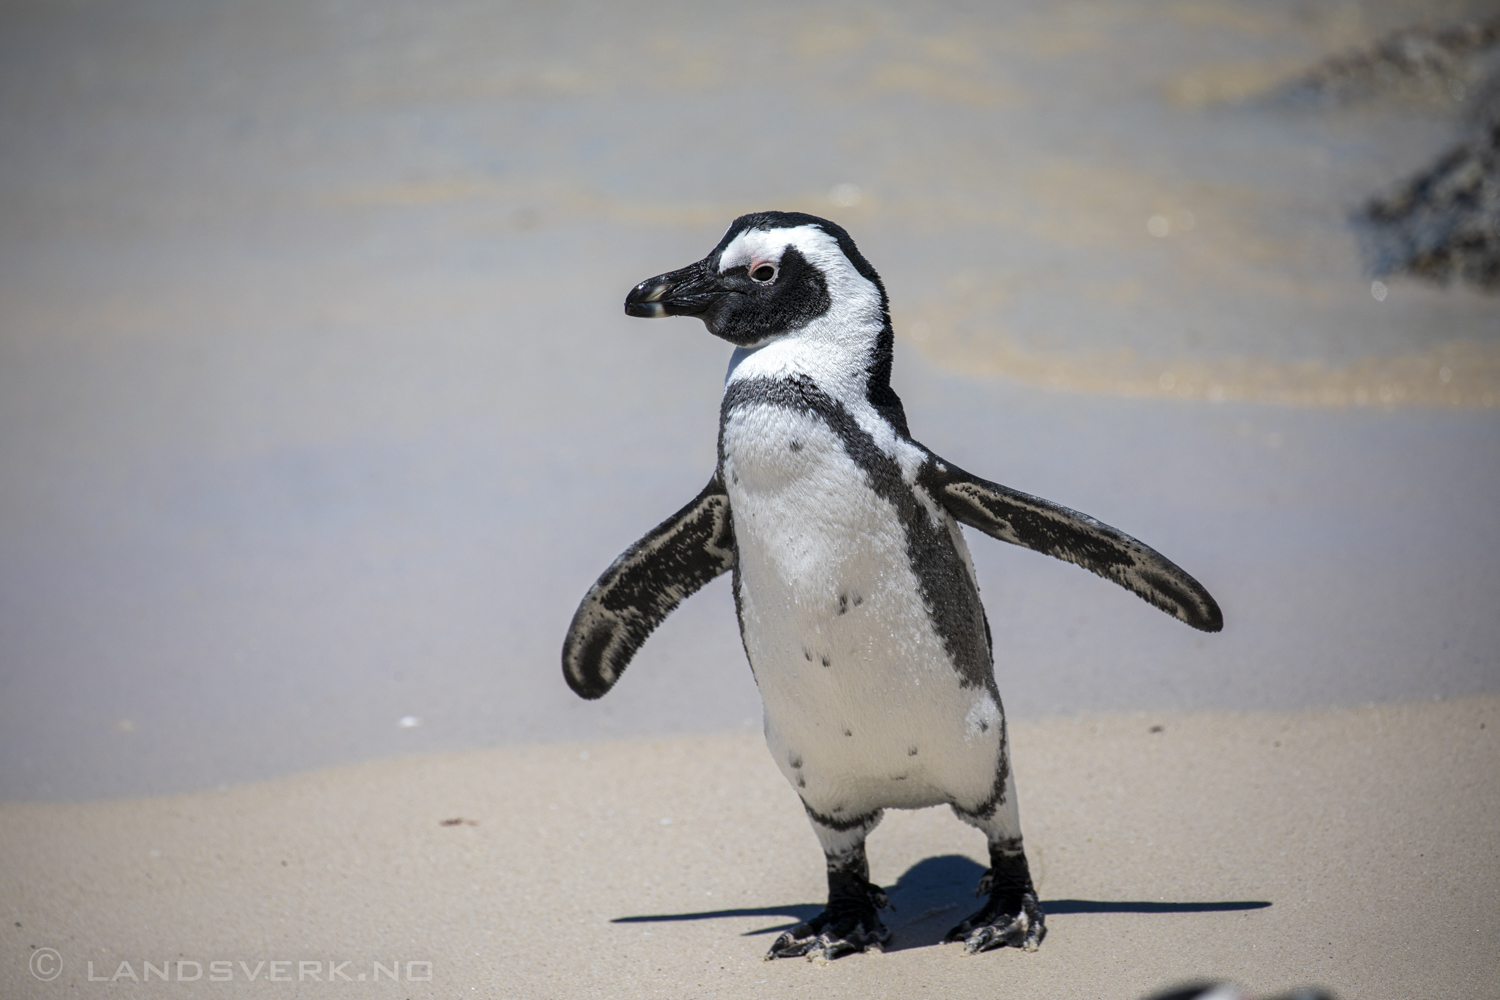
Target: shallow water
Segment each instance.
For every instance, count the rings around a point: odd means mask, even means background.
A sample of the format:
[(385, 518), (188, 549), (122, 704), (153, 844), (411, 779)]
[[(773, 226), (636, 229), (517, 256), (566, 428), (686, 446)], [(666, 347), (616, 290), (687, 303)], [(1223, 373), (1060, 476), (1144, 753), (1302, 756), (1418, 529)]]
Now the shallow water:
[(918, 437), (968, 469), (1096, 514), (1156, 545), (1210, 585), (1231, 623), (1222, 637), (1201, 637), (1076, 569), (975, 539), (1006, 703), (1017, 714), (1175, 706), (1297, 707), (1500, 689), (1496, 509), (1500, 471), (1500, 331), (1494, 298), (1394, 281), (1377, 302), (1345, 221), (1349, 208), (1427, 162), (1454, 136), (1456, 107), (1379, 102), (1348, 109), (1289, 109), (1252, 98), (1302, 65), (1425, 13), (1462, 15), (1465, 5), (1017, 4), (987, 10), (675, 7), (129, 4), (5, 10), (0, 51), (0, 797), (60, 798), (181, 789), (417, 749), (759, 725), (723, 582), (682, 608), (603, 703), (579, 703), (561, 683), (556, 652), (577, 598), (620, 549), (698, 490), (712, 468), (718, 388), (728, 350), (689, 321), (649, 324), (620, 315), (622, 295), (639, 279), (701, 257), (740, 210), (805, 209), (842, 221), (887, 281), (900, 335), (897, 378)]

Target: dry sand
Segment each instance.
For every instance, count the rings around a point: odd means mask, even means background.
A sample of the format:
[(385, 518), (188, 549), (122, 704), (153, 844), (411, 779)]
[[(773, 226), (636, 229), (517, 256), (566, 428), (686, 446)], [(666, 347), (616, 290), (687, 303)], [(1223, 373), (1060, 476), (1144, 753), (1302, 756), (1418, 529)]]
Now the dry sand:
[[(893, 888), (892, 950), (823, 964), (760, 961), (773, 931), (815, 911), (823, 888), (820, 854), (795, 799), (756, 737), (738, 735), (504, 749), (367, 763), (208, 792), (136, 800), (0, 806), (0, 894), (5, 907), (0, 992), (4, 997), (321, 996), (459, 997), (750, 996), (956, 996), (1134, 997), (1186, 978), (1227, 977), (1260, 994), (1316, 982), (1347, 998), (1500, 996), (1500, 838), (1500, 698), (1480, 698), (1307, 713), (1102, 714), (1013, 724), (1026, 834), (1051, 932), (1040, 952), (965, 956), (938, 938), (972, 906), (983, 841), (943, 809), (891, 814), (871, 839), (872, 878)], [(50, 983), (32, 978), (27, 957), (42, 947), (58, 951), (63, 972)], [(133, 981), (147, 961), (201, 979)], [(323, 983), (333, 962), (352, 982)], [(373, 984), (377, 963), (401, 977)]]
[[(830, 5), (259, 3), (137, 3), (16, 5), (0, 11), (0, 797), (53, 800), (152, 794), (274, 777), (213, 792), (63, 804), (0, 804), (0, 997), (367, 996), (1009, 995), (1135, 997), (1188, 976), (1229, 976), (1259, 993), (1319, 981), (1346, 997), (1497, 996), (1500, 658), (1500, 342), (1492, 298), (1401, 281), (1377, 292), (1361, 269), (1346, 211), (1424, 166), (1452, 141), (1458, 108), (1382, 105), (1299, 113), (1233, 102), (1416, 19), (1460, 19), (1485, 0), (1414, 0)], [(604, 704), (579, 703), (558, 681), (555, 651), (578, 598), (612, 556), (700, 488), (711, 466), (725, 349), (692, 324), (645, 327), (619, 313), (628, 287), (703, 254), (736, 213), (769, 207), (806, 209), (845, 223), (888, 281), (901, 344), (896, 379), (922, 440), (962, 466), (1096, 514), (1160, 546), (1209, 585), (1230, 617), (1223, 636), (1201, 638), (1076, 569), (983, 541), (974, 546), (1014, 717), (1087, 709), (1111, 714), (1015, 723), (1024, 822), (1051, 923), (1043, 950), (966, 958), (936, 940), (972, 906), (982, 842), (944, 810), (892, 815), (871, 842), (875, 879), (894, 887), (893, 951), (826, 965), (760, 962), (773, 931), (819, 908), (822, 860), (794, 796), (750, 734), (517, 748), (534, 740), (754, 727), (755, 701), (724, 583), (675, 615)], [(1305, 710), (1374, 700), (1387, 707), (1297, 714), (1118, 714), (1134, 708)]]

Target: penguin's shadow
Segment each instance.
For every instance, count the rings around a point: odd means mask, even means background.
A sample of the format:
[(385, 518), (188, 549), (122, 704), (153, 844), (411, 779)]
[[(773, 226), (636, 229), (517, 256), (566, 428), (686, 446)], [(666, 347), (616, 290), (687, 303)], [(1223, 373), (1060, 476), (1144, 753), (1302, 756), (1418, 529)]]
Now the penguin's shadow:
[[(974, 889), (985, 869), (969, 858), (959, 855), (944, 855), (924, 859), (908, 869), (886, 893), (896, 911), (883, 911), (882, 918), (893, 933), (887, 952), (940, 944), (948, 930), (981, 906)], [(1260, 900), (1179, 902), (1155, 901), (1103, 901), (1072, 899), (1042, 900), (1043, 911), (1049, 917), (1084, 913), (1183, 913), (1241, 911), (1270, 907), (1272, 903)], [(610, 922), (620, 924), (670, 922), (740, 917), (784, 917), (791, 921), (745, 932), (745, 936), (772, 934), (787, 930), (821, 912), (822, 903), (806, 903), (767, 907), (617, 917)]]

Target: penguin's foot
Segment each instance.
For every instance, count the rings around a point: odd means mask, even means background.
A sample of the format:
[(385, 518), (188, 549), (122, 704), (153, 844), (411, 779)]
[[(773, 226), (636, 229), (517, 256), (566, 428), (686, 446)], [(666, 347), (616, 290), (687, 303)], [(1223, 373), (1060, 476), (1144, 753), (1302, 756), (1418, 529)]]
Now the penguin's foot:
[[(1008, 946), (1036, 951), (1046, 934), (1043, 912), (1028, 876), (1023, 889), (1008, 878), (996, 879), (993, 869), (981, 878), (977, 895), (990, 895), (985, 906), (951, 929), (945, 937), (948, 942), (964, 941), (966, 955)], [(1003, 886), (996, 886), (996, 882), (1005, 882)]]
[(832, 960), (847, 954), (872, 950), (880, 951), (891, 933), (880, 920), (877, 910), (891, 906), (884, 892), (876, 885), (865, 883), (867, 889), (864, 900), (836, 899), (819, 915), (781, 934), (772, 945), (764, 960), (805, 956), (810, 960)]

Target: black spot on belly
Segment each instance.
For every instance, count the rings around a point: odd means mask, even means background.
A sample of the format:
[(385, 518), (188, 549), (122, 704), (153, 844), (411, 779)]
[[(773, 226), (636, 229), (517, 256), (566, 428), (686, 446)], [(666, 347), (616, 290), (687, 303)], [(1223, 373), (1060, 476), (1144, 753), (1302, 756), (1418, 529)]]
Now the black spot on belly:
[(981, 720), (980, 727), (982, 732), (987, 732), (989, 727), (988, 722)]
[(796, 780), (797, 787), (802, 788), (806, 788), (806, 781), (804, 776), (799, 773)]
[(843, 615), (847, 613), (849, 602), (849, 598), (847, 594), (841, 594), (838, 599), (838, 608), (837, 612), (839, 615)]
[(916, 746), (912, 746), (907, 749), (908, 756), (918, 756), (918, 749)]
[(812, 655), (810, 651), (807, 647), (804, 647), (804, 654), (805, 658), (808, 662), (812, 662)]
[(853, 599), (853, 604), (856, 606), (860, 606), (863, 602), (863, 598), (861, 594), (856, 593)]
[(790, 766), (794, 769), (800, 769), (803, 765), (803, 760), (799, 754), (791, 753), (788, 758)]
[(852, 731), (847, 728), (843, 730), (843, 734), (847, 737), (852, 737)]
[[(723, 433), (731, 414), (744, 405), (769, 405), (818, 416), (840, 440), (844, 451), (861, 468), (868, 488), (892, 506), (904, 530), (907, 558), (916, 576), (924, 605), (964, 688), (979, 687), (995, 691), (987, 624), (979, 595), (965, 563), (956, 550), (948, 521), (934, 524), (926, 506), (905, 479), (899, 463), (877, 446), (874, 439), (843, 404), (824, 393), (807, 375), (788, 378), (751, 378), (730, 382), (721, 401), (719, 452), (720, 467), (727, 467)], [(910, 440), (897, 398), (887, 388), (881, 400), (870, 400), (903, 440)]]
[(804, 446), (800, 440), (794, 439), (789, 443), (789, 447), (792, 452), (800, 452)]
[(827, 667), (831, 666), (831, 659), (827, 656), (823, 656), (821, 659), (822, 666)]
[(895, 775), (891, 776), (889, 780), (894, 781), (902, 781), (907, 780), (908, 775), (903, 774), (901, 775)]

